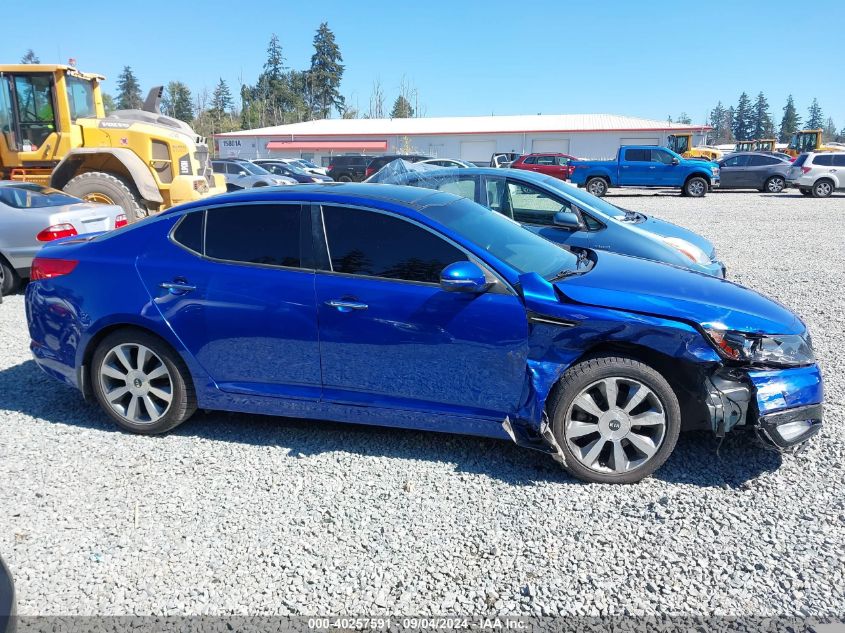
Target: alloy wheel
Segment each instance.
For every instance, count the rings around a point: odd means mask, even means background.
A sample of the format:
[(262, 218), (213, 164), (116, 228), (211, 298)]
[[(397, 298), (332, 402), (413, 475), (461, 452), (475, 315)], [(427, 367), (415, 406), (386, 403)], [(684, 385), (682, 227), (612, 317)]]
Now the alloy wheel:
[(777, 177), (772, 177), (774, 178), (769, 179), (767, 187), (770, 193), (778, 193), (783, 190), (785, 185), (785, 181), (781, 178)]
[(167, 413), (173, 399), (173, 380), (169, 370), (160, 357), (142, 344), (124, 343), (113, 347), (105, 356), (99, 369), (99, 379), (102, 392), (109, 406), (121, 417), (136, 425), (147, 425), (155, 423)]
[(697, 197), (703, 195), (705, 189), (705, 185), (701, 180), (695, 180), (690, 182), (688, 186), (688, 191), (691, 196)]
[(832, 187), (827, 181), (822, 181), (815, 185), (816, 194), (820, 197), (825, 197), (829, 196), (832, 192)]
[(567, 444), (575, 458), (584, 466), (596, 472), (614, 474), (622, 474), (641, 467), (656, 455), (664, 440), (667, 430), (667, 417), (662, 403), (653, 390), (638, 380), (624, 377), (609, 377), (591, 384), (581, 391), (573, 400), (567, 412), (564, 433)]

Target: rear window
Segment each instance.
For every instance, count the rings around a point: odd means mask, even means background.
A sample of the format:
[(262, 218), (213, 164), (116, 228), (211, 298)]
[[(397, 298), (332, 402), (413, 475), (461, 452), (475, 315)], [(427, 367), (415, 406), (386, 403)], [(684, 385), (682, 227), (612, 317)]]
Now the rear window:
[(81, 202), (79, 199), (54, 189), (31, 183), (21, 183), (17, 185), (0, 187), (0, 202), (14, 208), (21, 209), (40, 208), (60, 206)]
[(190, 250), (200, 254), (203, 254), (204, 212), (201, 211), (187, 214), (183, 217), (173, 234), (173, 239), (180, 244)]
[(627, 161), (638, 162), (651, 162), (651, 150), (647, 149), (627, 149), (625, 152), (625, 158)]
[(236, 205), (210, 209), (206, 212), (205, 253), (208, 257), (233, 262), (291, 267), (299, 267), (301, 262), (300, 253), (300, 205), (253, 204), (249, 205)]
[(805, 162), (808, 156), (808, 154), (802, 154), (797, 157), (793, 163), (794, 166), (798, 167), (802, 166)]
[(833, 166), (833, 155), (827, 154), (829, 155), (818, 155), (814, 156), (812, 163), (813, 165), (822, 166)]

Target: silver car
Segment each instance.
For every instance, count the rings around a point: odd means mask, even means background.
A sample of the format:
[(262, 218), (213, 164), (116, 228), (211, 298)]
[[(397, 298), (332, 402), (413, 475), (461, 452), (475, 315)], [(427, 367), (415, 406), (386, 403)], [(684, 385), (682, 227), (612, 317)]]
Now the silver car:
[(231, 159), (212, 160), (212, 167), (214, 172), (224, 175), (228, 192), (232, 191), (254, 187), (297, 184), (295, 179), (276, 175), (261, 167), (247, 160)]
[(16, 290), (21, 281), (28, 278), (32, 261), (44, 243), (58, 238), (110, 230), (125, 225), (127, 221), (124, 211), (120, 206), (89, 203), (60, 191), (37, 184), (12, 181), (0, 181), (0, 268), (2, 272), (2, 294), (8, 294)]

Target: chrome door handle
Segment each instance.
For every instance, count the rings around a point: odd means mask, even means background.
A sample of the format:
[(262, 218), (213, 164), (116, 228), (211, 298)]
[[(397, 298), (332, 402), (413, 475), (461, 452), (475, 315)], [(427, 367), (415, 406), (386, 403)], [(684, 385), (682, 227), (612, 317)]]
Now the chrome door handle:
[(325, 305), (335, 308), (341, 312), (347, 312), (355, 310), (366, 310), (369, 306), (364, 303), (354, 301), (336, 300), (325, 300)]
[(196, 290), (195, 286), (188, 284), (184, 282), (163, 282), (158, 285), (162, 288), (168, 290), (172, 294), (182, 294)]

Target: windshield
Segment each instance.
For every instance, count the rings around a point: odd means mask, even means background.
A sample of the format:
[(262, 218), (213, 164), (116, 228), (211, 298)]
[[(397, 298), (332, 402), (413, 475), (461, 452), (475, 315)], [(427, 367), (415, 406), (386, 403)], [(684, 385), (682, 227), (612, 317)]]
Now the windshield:
[(307, 175), (305, 171), (303, 170), (301, 166), (295, 163), (285, 163), (284, 166), (289, 171), (299, 175)]
[(619, 220), (624, 220), (628, 211), (576, 187), (566, 185), (559, 179), (551, 177), (546, 177), (541, 180), (545, 185), (557, 191), (586, 205), (592, 210), (596, 210), (599, 214)]
[(269, 171), (253, 163), (247, 162), (239, 162), (238, 165), (240, 167), (251, 174), (256, 175), (271, 175)]
[(94, 118), (97, 116), (94, 101), (94, 92), (93, 85), (91, 81), (71, 76), (66, 77), (69, 107), (72, 120), (80, 118)]
[(22, 183), (18, 185), (0, 187), (0, 202), (12, 207), (20, 209), (51, 207), (66, 205), (81, 202), (79, 199), (54, 189), (31, 183)]
[(577, 271), (579, 258), (569, 251), (521, 227), (521, 225), (499, 213), (488, 209), (467, 199), (460, 199), (445, 205), (428, 207), (423, 211), (427, 216), (454, 231), (508, 265), (519, 273), (535, 272), (547, 279), (555, 278), (563, 273)]
[(296, 162), (308, 168), (317, 168), (317, 164), (316, 166), (313, 162), (303, 159), (298, 159)]

